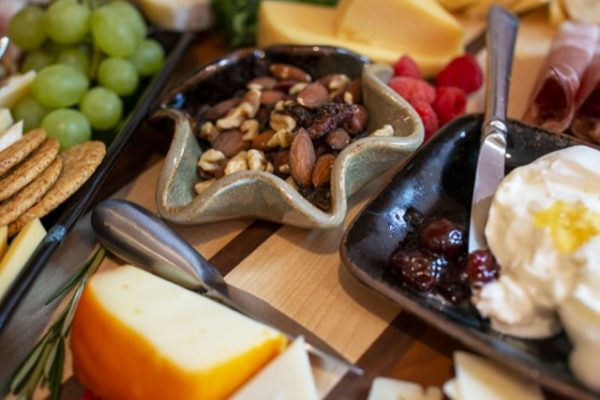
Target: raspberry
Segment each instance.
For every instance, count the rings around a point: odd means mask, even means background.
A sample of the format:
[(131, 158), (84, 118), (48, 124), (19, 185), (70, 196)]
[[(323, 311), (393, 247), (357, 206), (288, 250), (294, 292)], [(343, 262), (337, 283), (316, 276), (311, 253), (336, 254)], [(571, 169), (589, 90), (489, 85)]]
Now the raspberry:
[(438, 119), (436, 114), (432, 107), (429, 103), (423, 101), (419, 101), (412, 105), (421, 118), (424, 126), (425, 132), (425, 141), (429, 140), (437, 131), (439, 127)]
[(394, 76), (404, 76), (419, 79), (423, 78), (421, 72), (418, 66), (413, 59), (406, 55), (404, 55), (393, 65), (394, 71)]
[(400, 76), (392, 78), (389, 83), (389, 86), (408, 101), (412, 105), (417, 102), (422, 101), (431, 104), (435, 98), (435, 89), (428, 83), (420, 79), (413, 78), (411, 77)]
[(465, 113), (467, 100), (465, 91), (458, 87), (446, 86), (441, 86), (436, 88), (436, 97), (432, 105), (438, 117), (440, 126), (444, 125), (452, 119)]
[(455, 86), (461, 88), (468, 94), (476, 91), (482, 86), (483, 80), (483, 72), (478, 62), (474, 56), (469, 54), (467, 54), (454, 59), (437, 75), (436, 80), (438, 86)]

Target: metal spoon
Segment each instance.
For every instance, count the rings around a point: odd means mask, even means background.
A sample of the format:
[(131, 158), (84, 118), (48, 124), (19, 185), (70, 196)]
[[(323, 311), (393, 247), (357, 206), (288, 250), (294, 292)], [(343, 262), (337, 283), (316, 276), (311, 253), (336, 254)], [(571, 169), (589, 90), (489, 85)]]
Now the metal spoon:
[(1, 60), (6, 52), (7, 49), (10, 41), (9, 42), (9, 38), (6, 36), (4, 36), (0, 38), (0, 60)]
[(145, 267), (155, 274), (187, 288), (194, 289), (238, 311), (275, 328), (284, 333), (290, 338), (302, 335), (306, 340), (306, 346), (308, 351), (322, 360), (339, 362), (355, 373), (361, 375), (363, 371), (348, 361), (328, 344), (297, 322), (264, 301), (247, 292), (227, 284), (217, 269), (206, 260), (191, 246), (165, 223), (145, 209), (129, 201), (112, 199), (101, 202), (92, 212), (91, 223), (99, 242), (114, 254), (133, 265)]

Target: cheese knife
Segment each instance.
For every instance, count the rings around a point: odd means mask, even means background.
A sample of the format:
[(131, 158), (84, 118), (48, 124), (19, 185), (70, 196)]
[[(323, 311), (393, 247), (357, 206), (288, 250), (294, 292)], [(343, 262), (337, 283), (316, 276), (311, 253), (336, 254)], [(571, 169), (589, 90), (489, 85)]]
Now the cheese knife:
[(498, 186), (504, 177), (505, 173), (506, 139), (507, 129), (506, 122), (508, 94), (512, 62), (518, 26), (518, 18), (504, 8), (495, 5), (490, 7), (488, 15), (488, 27), (486, 37), (488, 53), (486, 71), (486, 98), (485, 113), (481, 135), (481, 143), (477, 163), (472, 201), (469, 231), (468, 251), (488, 249), (484, 234), (485, 226), (493, 197)]
[(362, 369), (352, 364), (323, 340), (297, 322), (258, 297), (226, 283), (218, 270), (163, 221), (140, 206), (125, 200), (108, 199), (98, 204), (92, 212), (91, 221), (93, 229), (99, 242), (109, 251), (132, 265), (145, 268), (157, 275), (184, 287), (198, 291), (202, 294), (280, 331), (292, 339), (298, 336), (304, 336), (307, 350), (315, 356), (323, 360), (340, 362), (354, 373), (359, 375), (363, 373)]

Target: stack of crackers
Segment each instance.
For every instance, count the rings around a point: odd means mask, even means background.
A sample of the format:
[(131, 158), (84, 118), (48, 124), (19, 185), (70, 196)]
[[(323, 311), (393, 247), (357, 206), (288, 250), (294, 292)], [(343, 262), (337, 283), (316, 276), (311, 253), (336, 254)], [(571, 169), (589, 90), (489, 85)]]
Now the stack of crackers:
[(86, 182), (100, 164), (106, 153), (105, 145), (98, 141), (89, 141), (69, 148), (59, 154), (60, 146), (56, 139), (48, 137), (43, 129), (35, 129), (7, 148), (0, 152), (0, 227), (8, 226), (9, 236), (15, 235), (30, 221), (36, 218), (41, 218), (51, 212), (66, 200)]

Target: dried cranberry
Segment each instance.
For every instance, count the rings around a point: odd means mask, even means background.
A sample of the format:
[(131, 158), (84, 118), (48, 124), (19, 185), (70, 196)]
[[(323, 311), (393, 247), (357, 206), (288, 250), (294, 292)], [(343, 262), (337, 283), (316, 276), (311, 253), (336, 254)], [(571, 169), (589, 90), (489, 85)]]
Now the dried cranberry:
[(440, 277), (443, 267), (443, 262), (439, 259), (424, 253), (417, 249), (400, 249), (393, 254), (390, 260), (390, 266), (395, 273), (402, 282), (420, 291), (428, 291), (432, 289)]
[(313, 116), (310, 110), (297, 103), (291, 103), (284, 106), (283, 113), (288, 115), (292, 117), (296, 122), (298, 126), (307, 128), (306, 127), (310, 126), (313, 122)]
[(440, 218), (432, 221), (425, 226), (421, 232), (420, 237), (420, 245), (435, 254), (445, 257), (450, 260), (454, 259), (459, 256), (466, 246), (465, 237), (465, 233), (454, 223), (444, 218)]
[(479, 250), (469, 254), (466, 268), (471, 286), (476, 287), (480, 287), (489, 282), (498, 278), (500, 267), (492, 254), (489, 250)]

